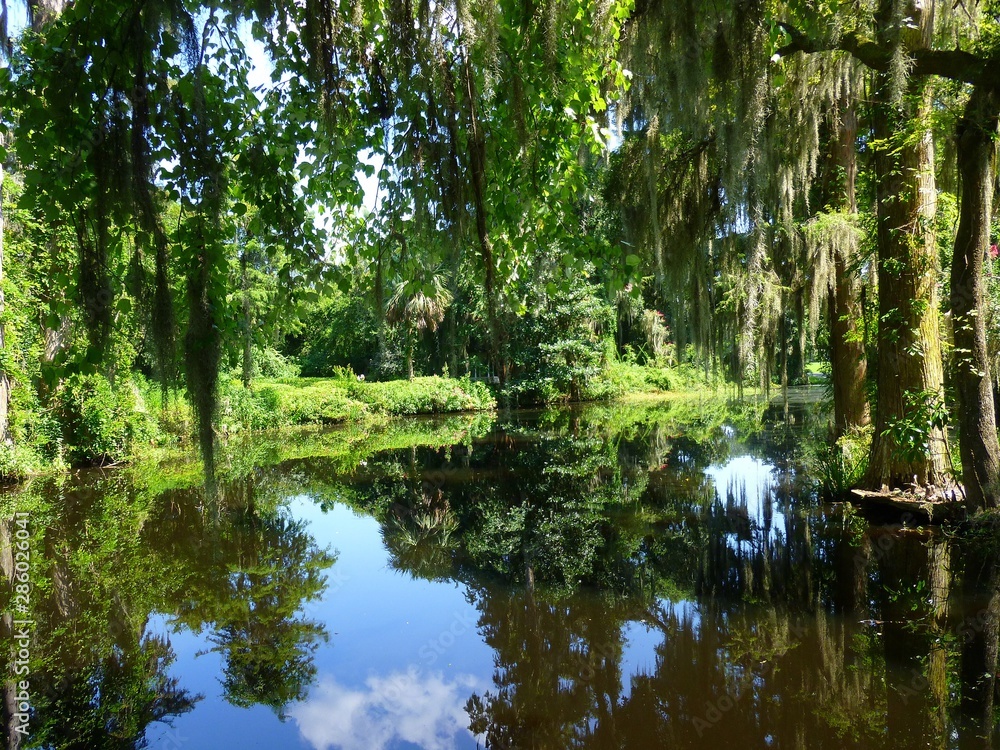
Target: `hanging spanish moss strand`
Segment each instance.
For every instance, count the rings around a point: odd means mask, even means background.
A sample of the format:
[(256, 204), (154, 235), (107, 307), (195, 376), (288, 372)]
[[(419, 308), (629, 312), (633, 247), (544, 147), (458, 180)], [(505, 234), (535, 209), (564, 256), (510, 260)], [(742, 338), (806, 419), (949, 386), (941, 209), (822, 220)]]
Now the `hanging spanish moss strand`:
[[(143, 232), (137, 245), (139, 283), (146, 292), (144, 265), (141, 261), (141, 252), (147, 242), (152, 244), (154, 271), (151, 308), (146, 302), (147, 294), (136, 295), (151, 322), (155, 364), (159, 373), (162, 395), (165, 402), (168, 389), (174, 378), (176, 356), (173, 302), (168, 275), (168, 250), (169, 242), (152, 195), (153, 172), (149, 151), (149, 108), (145, 56), (142, 50), (138, 50), (134, 85), (130, 97), (133, 113), (133, 125), (131, 133), (132, 173), (132, 187), (136, 211)], [(137, 33), (135, 38), (143, 38)]]

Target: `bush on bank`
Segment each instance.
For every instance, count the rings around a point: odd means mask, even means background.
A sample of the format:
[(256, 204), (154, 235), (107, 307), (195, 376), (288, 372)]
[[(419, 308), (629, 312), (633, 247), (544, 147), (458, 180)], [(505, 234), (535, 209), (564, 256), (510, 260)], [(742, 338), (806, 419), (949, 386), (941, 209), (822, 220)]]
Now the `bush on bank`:
[(630, 395), (657, 394), (700, 389), (717, 385), (718, 381), (694, 366), (685, 364), (672, 367), (664, 367), (616, 361), (609, 361), (599, 370), (591, 376), (581, 380), (575, 390), (568, 387), (568, 380), (553, 376), (544, 371), (533, 377), (519, 380), (510, 384), (502, 395), (510, 406), (546, 405), (576, 401), (604, 401), (621, 398)]

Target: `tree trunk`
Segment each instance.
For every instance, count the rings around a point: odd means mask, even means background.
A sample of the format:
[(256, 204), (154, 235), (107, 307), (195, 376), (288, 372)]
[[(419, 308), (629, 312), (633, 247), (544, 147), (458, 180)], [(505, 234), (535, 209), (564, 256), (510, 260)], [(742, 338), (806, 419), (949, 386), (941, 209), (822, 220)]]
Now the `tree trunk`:
[(786, 299), (783, 291), (782, 295), (781, 308), (782, 312), (779, 324), (780, 357), (782, 398), (786, 410), (788, 406), (788, 388), (789, 384), (788, 369), (788, 330), (786, 308)]
[[(16, 681), (13, 674), (13, 665), (5, 660), (9, 670), (2, 680), (4, 698), (0, 712), (2, 712), (2, 723), (7, 733), (6, 750), (19, 750), (23, 736), (15, 729), (20, 725), (16, 716), (18, 712), (16, 696)], [(13, 546), (14, 532), (12, 518), (2, 518), (0, 522), (0, 574), (9, 590), (13, 590), (15, 578)], [(14, 619), (12, 606), (0, 615), (0, 636), (13, 647)]]
[[(465, 193), (459, 156), (459, 142), (458, 107), (456, 93), (456, 84), (453, 69), (446, 58), (443, 47), (438, 49), (437, 60), (442, 76), (443, 90), (446, 106), (445, 126), (448, 134), (447, 178), (444, 183), (444, 215), (451, 225), (450, 240), (449, 278), (448, 285), (454, 302), (460, 298), (459, 276), (461, 272), (462, 251), (465, 244)], [(452, 378), (460, 375), (460, 354), (461, 348), (457, 305), (452, 304), (446, 312), (445, 333), (448, 372)]]
[[(880, 146), (875, 153), (879, 301), (878, 362), (876, 424), (865, 483), (872, 488), (905, 486), (911, 482), (940, 484), (945, 480), (948, 451), (946, 433), (938, 427), (920, 425), (927, 430), (925, 445), (899, 445), (893, 426), (900, 421), (915, 419), (914, 406), (921, 402), (929, 406), (943, 397), (943, 374), (938, 314), (936, 241), (932, 229), (936, 207), (933, 140), (930, 131), (920, 124), (921, 132), (909, 132), (929, 114), (931, 103), (925, 80), (912, 77), (903, 101), (896, 101), (891, 73), (876, 73), (874, 135)], [(911, 1), (905, 14), (913, 21), (900, 31), (893, 21), (895, 8), (893, 0), (880, 1), (880, 33), (910, 35), (905, 44), (910, 50), (929, 45), (932, 15)], [(898, 36), (887, 43), (901, 43)]]
[[(860, 278), (851, 269), (853, 248), (846, 246), (837, 248), (835, 260), (835, 277), (829, 300), (831, 360), (834, 407), (835, 436), (840, 438), (849, 428), (867, 425), (871, 421), (865, 387), (867, 363), (863, 338), (858, 328), (863, 316)], [(840, 181), (830, 206), (851, 215), (856, 215), (857, 209), (855, 185), (857, 172), (855, 143), (857, 135), (857, 119), (854, 106), (845, 102), (839, 107), (836, 143), (833, 148), (831, 164)]]
[(795, 317), (797, 328), (797, 336), (794, 342), (792, 358), (792, 368), (790, 376), (794, 382), (800, 383), (804, 381), (806, 377), (807, 337), (807, 328), (805, 308), (805, 290), (800, 286), (796, 291), (795, 304)]
[[(0, 370), (0, 444), (11, 444), (11, 437), (9, 427), (9, 409), (11, 385), (9, 374), (4, 370)], [(2, 287), (3, 279), (4, 243), (5, 219), (3, 211), (3, 189), (4, 171), (2, 162), (0, 162), (0, 353), (5, 349), (5, 327), (2, 321), (2, 317), (4, 310), (5, 300)]]
[(957, 159), (961, 188), (960, 215), (951, 270), (951, 303), (954, 343), (954, 380), (958, 397), (959, 432), (963, 483), (969, 509), (996, 508), (1000, 503), (1000, 457), (983, 308), (983, 275), (984, 257), (988, 251), (992, 208), (994, 168), (1000, 99), (995, 92), (978, 85), (973, 91), (957, 129)]
[(32, 29), (37, 32), (54, 20), (65, 10), (67, 0), (28, 0), (27, 4), (29, 12)]
[(253, 335), (247, 259), (245, 249), (240, 258), (241, 276), (243, 345), (242, 360), (242, 380), (244, 388), (250, 389), (252, 384), (253, 372), (254, 367), (252, 351), (252, 341)]
[(413, 380), (415, 376), (414, 367), (414, 345), (413, 338), (414, 334), (408, 330), (404, 334), (406, 338), (406, 362), (408, 377), (409, 380)]
[(946, 538), (928, 546), (929, 618), (928, 623), (932, 636), (927, 664), (927, 673), (932, 709), (929, 715), (931, 723), (930, 742), (927, 747), (945, 748), (948, 735), (948, 705), (949, 701), (947, 643), (949, 616), (949, 601), (951, 597), (952, 577), (951, 542)]

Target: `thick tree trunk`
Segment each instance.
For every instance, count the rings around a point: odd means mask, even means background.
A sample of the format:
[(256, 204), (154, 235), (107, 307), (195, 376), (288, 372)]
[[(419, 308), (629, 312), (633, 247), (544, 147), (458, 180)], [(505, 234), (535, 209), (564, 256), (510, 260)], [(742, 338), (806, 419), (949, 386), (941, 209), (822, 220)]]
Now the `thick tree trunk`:
[(979, 85), (973, 91), (957, 129), (957, 157), (961, 188), (960, 216), (951, 269), (951, 303), (954, 343), (954, 380), (958, 398), (959, 429), (962, 475), (967, 501), (971, 509), (994, 508), (1000, 506), (1000, 457), (983, 308), (983, 265), (989, 242), (1000, 96)]
[[(853, 258), (848, 256), (851, 248), (839, 247), (834, 260), (835, 278), (829, 301), (831, 361), (836, 438), (842, 436), (849, 428), (867, 425), (871, 420), (865, 387), (867, 364), (864, 342), (859, 327), (863, 317), (861, 302), (861, 283), (856, 272), (851, 269)], [(856, 192), (855, 188), (857, 169), (855, 144), (857, 136), (857, 118), (853, 104), (842, 104), (839, 112), (836, 142), (833, 149), (832, 163), (839, 181), (831, 206), (852, 215), (857, 213)]]
[[(874, 134), (880, 145), (875, 154), (879, 301), (878, 360), (878, 394), (875, 429), (865, 483), (872, 488), (903, 486), (911, 482), (940, 484), (945, 480), (948, 451), (946, 433), (938, 427), (927, 426), (926, 445), (900, 445), (893, 425), (915, 417), (914, 406), (920, 403), (929, 405), (943, 398), (943, 374), (938, 313), (936, 241), (932, 230), (936, 207), (933, 140), (929, 130), (908, 134), (912, 127), (927, 116), (931, 104), (925, 81), (914, 77), (902, 102), (895, 101), (891, 73), (876, 74)], [(916, 38), (905, 40), (908, 50), (929, 45), (931, 14), (912, 1), (906, 15), (913, 21), (902, 31)], [(895, 2), (881, 0), (880, 27), (894, 33)]]

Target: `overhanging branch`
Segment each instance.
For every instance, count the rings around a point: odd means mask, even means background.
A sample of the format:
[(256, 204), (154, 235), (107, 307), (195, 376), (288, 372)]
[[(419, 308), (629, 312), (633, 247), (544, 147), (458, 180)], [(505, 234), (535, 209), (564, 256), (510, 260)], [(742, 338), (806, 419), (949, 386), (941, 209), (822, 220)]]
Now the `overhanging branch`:
[[(983, 85), (1000, 89), (1000, 61), (982, 58), (961, 49), (943, 50), (921, 48), (905, 52), (911, 63), (909, 72), (910, 76), (926, 76), (933, 75), (977, 85)], [(837, 40), (826, 42), (814, 39), (787, 22), (779, 22), (779, 26), (789, 37), (789, 43), (778, 49), (776, 54), (780, 57), (789, 56), (796, 53), (813, 54), (825, 51), (842, 51), (848, 53), (867, 67), (880, 72), (889, 71), (894, 51), (890, 46), (880, 44), (856, 33), (845, 34)]]

